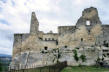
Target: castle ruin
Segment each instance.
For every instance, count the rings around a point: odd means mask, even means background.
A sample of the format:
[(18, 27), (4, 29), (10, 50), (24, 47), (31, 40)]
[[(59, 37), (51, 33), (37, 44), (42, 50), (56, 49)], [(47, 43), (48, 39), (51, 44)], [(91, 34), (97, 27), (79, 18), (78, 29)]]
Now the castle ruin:
[[(67, 64), (71, 66), (76, 66), (80, 64), (83, 65), (93, 65), (95, 64), (97, 59), (99, 58), (109, 62), (109, 25), (103, 24), (102, 23), (100, 20), (97, 9), (93, 7), (89, 7), (91, 8), (86, 8), (82, 13), (82, 15), (78, 20), (75, 26), (59, 26), (58, 29), (58, 33), (53, 33), (51, 30), (49, 33), (45, 33), (41, 31), (39, 31), (39, 23), (35, 15), (35, 12), (32, 12), (31, 19), (30, 33), (20, 34), (14, 34), (14, 38), (13, 53), (13, 59), (11, 65), (12, 66), (18, 65), (21, 66), (30, 66), (34, 64), (37, 66), (35, 67), (41, 66), (45, 66), (54, 64), (58, 62), (68, 61), (67, 62)], [(82, 55), (84, 55), (86, 57), (86, 61), (84, 62), (80, 59), (77, 61), (75, 60), (74, 55), (75, 55), (74, 53), (75, 49), (78, 57), (79, 57)]]

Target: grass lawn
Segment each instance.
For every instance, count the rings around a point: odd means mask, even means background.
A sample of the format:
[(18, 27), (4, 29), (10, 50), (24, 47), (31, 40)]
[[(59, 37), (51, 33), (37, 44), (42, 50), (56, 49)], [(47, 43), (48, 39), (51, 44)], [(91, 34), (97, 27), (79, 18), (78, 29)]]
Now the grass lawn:
[(68, 67), (64, 68), (61, 72), (109, 72), (109, 68), (98, 67), (92, 66), (79, 66), (81, 67), (77, 66), (72, 66), (74, 67)]

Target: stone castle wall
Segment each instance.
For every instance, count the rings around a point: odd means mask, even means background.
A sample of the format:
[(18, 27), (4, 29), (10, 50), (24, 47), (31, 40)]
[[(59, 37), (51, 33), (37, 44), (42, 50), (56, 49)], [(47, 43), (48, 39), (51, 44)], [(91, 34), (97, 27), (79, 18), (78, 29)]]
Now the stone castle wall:
[[(31, 22), (30, 34), (15, 34), (14, 37), (14, 42), (13, 55), (17, 54), (18, 53), (23, 52), (27, 50), (40, 50), (46, 48), (44, 47), (51, 48), (60, 48), (65, 46), (73, 48), (77, 47), (83, 43), (83, 44), (87, 46), (87, 45), (92, 46), (90, 45), (99, 44), (97, 45), (103, 44), (103, 41), (106, 40), (106, 42), (109, 42), (109, 35), (108, 37), (109, 33), (109, 26), (107, 25), (101, 25), (101, 21), (99, 19), (98, 13), (96, 8), (91, 7), (91, 8), (86, 9), (82, 12), (82, 16), (78, 19), (76, 26), (59, 26), (58, 29), (59, 33), (44, 33), (38, 30), (39, 23), (36, 17), (35, 18), (35, 14), (33, 11), (32, 15)], [(90, 25), (87, 25), (86, 22), (87, 20), (90, 21)], [(103, 40), (102, 41), (102, 42), (99, 41)], [(99, 39), (101, 40), (98, 40)]]
[[(102, 53), (101, 47), (104, 48), (106, 47), (107, 49), (109, 46), (109, 25), (103, 25), (100, 20), (97, 9), (93, 7), (85, 9), (82, 13), (82, 15), (78, 20), (75, 26), (59, 26), (58, 29), (58, 33), (54, 33), (50, 31), (49, 33), (45, 33), (41, 31), (39, 31), (39, 23), (36, 17), (34, 12), (32, 13), (31, 24), (30, 33), (26, 34), (14, 34), (14, 38), (13, 53), (13, 59), (15, 59), (17, 55), (21, 54), (21, 56), (17, 56), (23, 58), (23, 56), (22, 55), (28, 52), (31, 52), (30, 56), (34, 58), (32, 59), (36, 59), (36, 61), (30, 63), (36, 63), (39, 61), (40, 62), (43, 64), (51, 64), (56, 63), (56, 60), (63, 61), (67, 60), (68, 64), (75, 65), (76, 65), (76, 63), (73, 57), (73, 50), (78, 49), (78, 51), (79, 55), (84, 54), (86, 55), (87, 59), (88, 59), (86, 63), (83, 64), (88, 65), (94, 64), (96, 59), (98, 58), (99, 52)], [(59, 60), (57, 55), (60, 53), (61, 55), (61, 59), (60, 57)], [(35, 57), (34, 53), (35, 54), (37, 54), (40, 56)], [(32, 62), (31, 58), (30, 59)], [(84, 49), (85, 47), (85, 51)], [(77, 64), (79, 64), (78, 62)], [(38, 58), (38, 61), (37, 60)]]

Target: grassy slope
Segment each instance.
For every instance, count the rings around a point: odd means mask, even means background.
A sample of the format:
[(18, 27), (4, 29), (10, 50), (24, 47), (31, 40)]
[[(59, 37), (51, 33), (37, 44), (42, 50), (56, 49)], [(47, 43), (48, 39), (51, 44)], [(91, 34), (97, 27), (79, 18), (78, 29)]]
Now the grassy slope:
[(96, 67), (92, 66), (84, 66), (78, 67), (74, 66), (76, 67), (68, 67), (64, 68), (61, 72), (109, 72), (109, 68)]

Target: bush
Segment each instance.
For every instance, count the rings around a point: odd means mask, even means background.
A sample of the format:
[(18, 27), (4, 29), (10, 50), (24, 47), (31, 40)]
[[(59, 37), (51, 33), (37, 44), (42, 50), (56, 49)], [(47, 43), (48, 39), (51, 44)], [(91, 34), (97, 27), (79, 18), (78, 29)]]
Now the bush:
[(85, 55), (81, 55), (80, 57), (83, 63), (84, 62), (86, 61), (86, 56)]
[(77, 61), (79, 61), (79, 58), (76, 50), (74, 50), (74, 59)]

